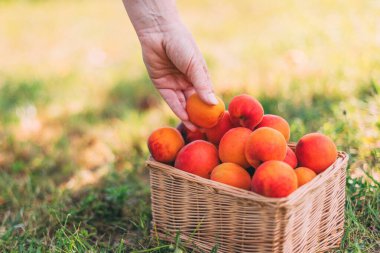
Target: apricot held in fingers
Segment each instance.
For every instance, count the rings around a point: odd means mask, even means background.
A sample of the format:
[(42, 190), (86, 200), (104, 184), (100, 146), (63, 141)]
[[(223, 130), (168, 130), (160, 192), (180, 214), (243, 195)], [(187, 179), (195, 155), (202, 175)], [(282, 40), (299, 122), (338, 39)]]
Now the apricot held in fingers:
[(188, 98), (186, 104), (186, 110), (188, 114), (190, 121), (197, 126), (203, 128), (210, 128), (215, 126), (222, 117), (225, 110), (225, 106), (223, 101), (217, 96), (218, 104), (212, 105), (207, 104), (201, 100), (199, 96), (195, 93)]

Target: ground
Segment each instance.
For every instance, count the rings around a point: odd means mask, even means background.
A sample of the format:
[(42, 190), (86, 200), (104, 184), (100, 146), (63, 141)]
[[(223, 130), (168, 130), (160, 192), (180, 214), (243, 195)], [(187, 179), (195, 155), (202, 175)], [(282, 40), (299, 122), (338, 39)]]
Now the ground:
[[(120, 1), (0, 0), (0, 252), (172, 252), (182, 244), (172, 245), (149, 238), (151, 216), (148, 171), (143, 166), (148, 154), (146, 140), (151, 130), (166, 125), (175, 126), (179, 122), (153, 89), (145, 71), (138, 42)], [(291, 141), (295, 142), (305, 133), (319, 131), (329, 135), (340, 148), (351, 155), (348, 169), (345, 231), (342, 243), (334, 252), (380, 252), (380, 232), (380, 23), (378, 17), (380, 6), (376, 1), (294, 1), (211, 1), (178, 1), (179, 9), (184, 20), (193, 34), (207, 61), (216, 92), (227, 102), (235, 95), (244, 92), (255, 96), (262, 102), (266, 113), (279, 114), (290, 121), (292, 133)]]

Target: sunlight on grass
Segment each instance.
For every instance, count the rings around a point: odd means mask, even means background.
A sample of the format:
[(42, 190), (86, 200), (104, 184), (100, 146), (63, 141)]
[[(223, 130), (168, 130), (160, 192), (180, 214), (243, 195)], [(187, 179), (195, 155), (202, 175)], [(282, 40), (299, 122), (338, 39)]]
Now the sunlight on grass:
[[(143, 166), (148, 153), (145, 140), (152, 130), (165, 125), (176, 126), (179, 121), (159, 96), (148, 79), (141, 55), (139, 44), (121, 1), (6, 0), (0, 2), (0, 187), (0, 252), (24, 252), (69, 251), (88, 252), (169, 252), (186, 250), (180, 242), (173, 246), (150, 237), (151, 221), (148, 173)], [(378, 16), (380, 5), (377, 1), (277, 1), (177, 1), (184, 21), (192, 32), (208, 64), (215, 90), (228, 103), (235, 94), (248, 93), (258, 98), (263, 105), (266, 113), (278, 114), (288, 119), (291, 127), (291, 141), (295, 142), (306, 133), (318, 130), (332, 137), (340, 149), (351, 154), (348, 171), (345, 233), (341, 247), (334, 252), (379, 252), (380, 232), (379, 208), (380, 198), (380, 22)]]

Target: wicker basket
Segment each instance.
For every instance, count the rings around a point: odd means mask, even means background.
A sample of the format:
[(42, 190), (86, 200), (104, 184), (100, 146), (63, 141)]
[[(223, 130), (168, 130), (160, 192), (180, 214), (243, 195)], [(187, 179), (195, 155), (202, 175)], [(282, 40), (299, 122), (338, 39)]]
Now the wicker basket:
[[(167, 241), (173, 241), (178, 233), (183, 243), (198, 252), (209, 252), (217, 247), (217, 252), (229, 253), (234, 252), (287, 252), (291, 253), (302, 252), (323, 252), (339, 246), (343, 232), (344, 216), (346, 171), (348, 155), (340, 151), (336, 162), (312, 181), (285, 198), (267, 198), (254, 193), (202, 178), (155, 161), (151, 159), (147, 161), (147, 166), (150, 170), (150, 176), (152, 207), (152, 236)], [(294, 144), (289, 146), (294, 149)]]

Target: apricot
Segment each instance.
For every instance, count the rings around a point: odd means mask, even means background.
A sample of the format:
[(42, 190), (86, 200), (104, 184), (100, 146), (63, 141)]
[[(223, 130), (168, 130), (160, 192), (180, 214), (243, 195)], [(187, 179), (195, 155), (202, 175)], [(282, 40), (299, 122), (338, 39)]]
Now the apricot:
[(244, 168), (248, 168), (250, 166), (248, 162), (245, 157), (244, 152), (246, 142), (252, 131), (247, 128), (237, 127), (238, 128), (233, 128), (226, 132), (222, 138), (219, 144), (219, 156), (222, 162), (226, 163), (229, 162), (237, 164)]
[(206, 141), (202, 140), (197, 140), (188, 144), (182, 148), (179, 152), (175, 161), (175, 167), (181, 170), (200, 176), (204, 178), (210, 178), (210, 174), (213, 169), (219, 164), (218, 153), (216, 147), (212, 144)]
[(318, 175), (312, 170), (308, 168), (304, 167), (299, 167), (295, 169), (295, 172), (297, 176), (298, 182), (298, 187), (299, 187), (309, 182)]
[(337, 158), (337, 149), (333, 141), (328, 137), (320, 133), (310, 133), (302, 137), (298, 142), (296, 146), (296, 154), (298, 162), (300, 167), (306, 167), (312, 170), (318, 174), (324, 171), (334, 163)]
[(248, 128), (252, 130), (259, 124), (263, 117), (264, 111), (262, 106), (259, 101), (252, 97), (243, 93), (242, 95), (236, 96), (232, 99), (229, 105), (228, 110), (230, 113), (231, 119), (235, 127), (236, 126), (240, 126)]
[(246, 190), (250, 189), (251, 182), (251, 178), (249, 174), (245, 169), (238, 165), (233, 163), (222, 163), (214, 168), (212, 171), (210, 179), (215, 181)]
[(228, 111), (226, 111), (223, 115), (223, 116), (220, 120), (217, 125), (211, 128), (205, 129), (205, 133), (207, 138), (207, 140), (216, 145), (218, 145), (219, 144), (221, 139), (226, 132), (232, 128), (233, 128), (232, 122), (230, 118), (230, 115)]
[(252, 132), (249, 137), (246, 143), (245, 148), (245, 157), (249, 164), (257, 168), (258, 165), (263, 162), (273, 160), (283, 161), (285, 158), (287, 150), (287, 144), (285, 139), (283, 135), (278, 131), (272, 128), (266, 127), (261, 127)]
[(280, 161), (268, 161), (261, 164), (256, 170), (253, 176), (252, 181), (252, 191), (253, 191), (264, 196), (278, 198), (285, 197), (287, 196), (296, 190), (298, 185), (297, 180), (297, 176), (294, 169), (284, 162)]
[(151, 154), (156, 161), (164, 163), (171, 163), (176, 159), (177, 154), (184, 145), (184, 141), (180, 133), (177, 129), (169, 127), (163, 127), (165, 128), (160, 128), (152, 132), (148, 139), (148, 148)]
[(195, 125), (202, 128), (210, 128), (215, 126), (222, 117), (225, 110), (225, 105), (223, 101), (217, 96), (218, 104), (214, 105), (209, 105), (202, 101), (198, 95), (195, 93), (187, 99), (186, 106), (186, 110), (188, 114), (190, 121)]
[(287, 150), (285, 158), (283, 161), (291, 166), (293, 169), (297, 167), (297, 158), (295, 154), (291, 148), (287, 147)]
[(288, 142), (290, 138), (290, 127), (287, 121), (283, 118), (277, 115), (267, 114), (265, 115), (264, 115), (261, 121), (256, 127), (256, 129), (262, 127), (269, 127), (277, 130), (284, 135), (286, 141)]
[(177, 128), (180, 132), (186, 143), (189, 143), (196, 140), (206, 140), (206, 135), (198, 129), (194, 131), (189, 130), (183, 123), (180, 123), (177, 127)]

